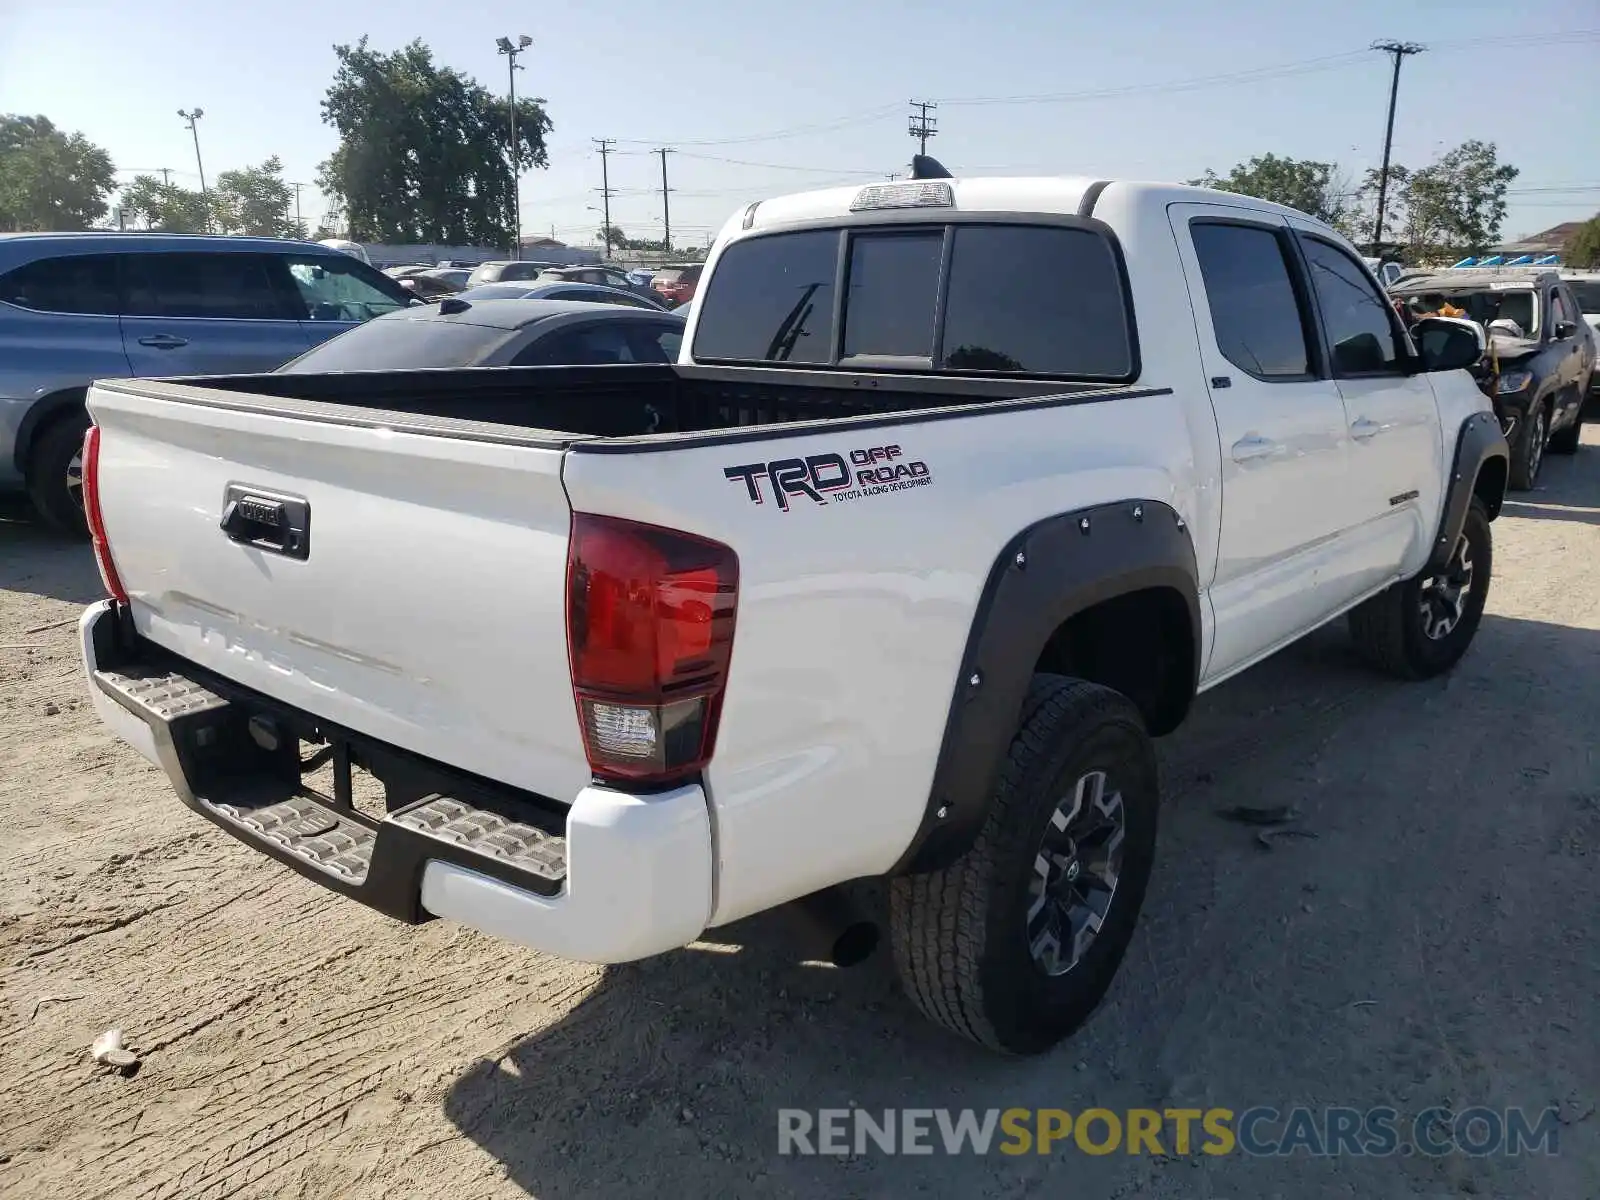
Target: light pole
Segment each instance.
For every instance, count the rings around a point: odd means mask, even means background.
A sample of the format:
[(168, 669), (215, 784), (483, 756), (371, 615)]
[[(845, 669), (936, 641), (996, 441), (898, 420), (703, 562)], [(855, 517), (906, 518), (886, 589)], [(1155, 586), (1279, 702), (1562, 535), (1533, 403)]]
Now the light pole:
[(512, 219), (511, 224), (513, 233), (512, 258), (520, 261), (520, 180), (515, 83), (515, 71), (520, 68), (516, 58), (532, 44), (532, 38), (527, 35), (519, 35), (517, 44), (513, 45), (509, 38), (501, 37), (496, 39), (497, 51), (508, 58), (509, 104), (510, 112), (510, 161), (512, 177)]
[[(197, 121), (204, 116), (202, 108), (196, 107), (190, 111), (178, 110), (179, 117), (186, 121), (192, 135), (200, 181), (200, 186), (203, 202), (207, 196), (207, 191), (197, 132)], [(210, 232), (211, 227), (209, 204), (207, 203), (205, 209), (206, 232)]]

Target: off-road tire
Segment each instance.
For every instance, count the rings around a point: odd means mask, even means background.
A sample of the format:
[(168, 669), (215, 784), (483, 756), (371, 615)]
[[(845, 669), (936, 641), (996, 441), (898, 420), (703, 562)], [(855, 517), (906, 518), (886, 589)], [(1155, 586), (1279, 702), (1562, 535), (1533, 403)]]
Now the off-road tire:
[(1548, 442), (1548, 432), (1550, 417), (1549, 404), (1542, 403), (1520, 423), (1511, 447), (1509, 485), (1512, 490), (1529, 491), (1535, 486)]
[(1583, 422), (1581, 402), (1578, 411), (1574, 413), (1572, 423), (1561, 431), (1550, 435), (1547, 447), (1549, 453), (1564, 455), (1574, 455), (1579, 449)]
[[(1154, 858), (1159, 790), (1154, 749), (1137, 708), (1120, 693), (1081, 680), (1043, 674), (1035, 676), (980, 829), (967, 853), (943, 870), (894, 878), (890, 887), (890, 934), (897, 972), (909, 997), (932, 1021), (992, 1049), (1015, 1054), (1042, 1053), (1072, 1032), (1090, 1016), (1111, 983), (1134, 931)], [(1027, 938), (1028, 887), (1040, 841), (1060, 799), (1084, 774), (1103, 769), (1123, 799), (1122, 869), (1100, 930), (1075, 966), (1053, 978), (1034, 963)]]
[(1420, 607), (1420, 595), (1428, 570), (1394, 585), (1349, 612), (1348, 625), (1358, 651), (1376, 667), (1399, 678), (1418, 680), (1432, 677), (1451, 669), (1464, 655), (1481, 621), (1492, 576), (1492, 537), (1487, 512), (1480, 500), (1472, 499), (1462, 530), (1472, 555), (1473, 577), (1459, 623), (1446, 635), (1435, 642), (1425, 634)]
[(89, 421), (88, 413), (78, 412), (58, 419), (45, 427), (37, 436), (28, 459), (27, 489), (34, 508), (47, 526), (61, 535), (76, 539), (87, 539), (88, 527), (80, 500), (74, 496), (67, 484), (68, 469), (74, 457), (80, 454)]

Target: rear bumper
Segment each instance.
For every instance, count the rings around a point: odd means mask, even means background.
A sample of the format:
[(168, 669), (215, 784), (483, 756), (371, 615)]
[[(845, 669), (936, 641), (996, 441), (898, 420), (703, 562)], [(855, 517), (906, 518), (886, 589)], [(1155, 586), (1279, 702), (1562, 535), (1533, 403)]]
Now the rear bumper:
[[(590, 785), (565, 809), (445, 768), (412, 763), (403, 750), (366, 743), (315, 718), (213, 677), (131, 635), (108, 600), (88, 608), (79, 625), (90, 702), (108, 727), (165, 772), (182, 802), (233, 836), (322, 886), (412, 924), (441, 916), (528, 947), (581, 961), (622, 963), (683, 946), (703, 932), (712, 911), (712, 847), (706, 797), (698, 784), (643, 798)], [(416, 777), (441, 784), (414, 797), (393, 798), (382, 818), (305, 787), (299, 778), (300, 742), (292, 736), (275, 751), (265, 751), (249, 732), (252, 718), (278, 729), (318, 729), (341, 756), (353, 740), (362, 754), (417, 768)]]

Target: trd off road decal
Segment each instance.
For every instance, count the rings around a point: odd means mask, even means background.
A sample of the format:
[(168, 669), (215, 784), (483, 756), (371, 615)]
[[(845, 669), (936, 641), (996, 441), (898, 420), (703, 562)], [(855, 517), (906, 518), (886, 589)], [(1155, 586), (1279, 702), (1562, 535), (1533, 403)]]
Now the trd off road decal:
[(827, 453), (728, 467), (723, 471), (728, 480), (744, 484), (750, 502), (764, 504), (769, 491), (781, 511), (789, 511), (792, 501), (806, 497), (818, 504), (849, 501), (931, 484), (931, 473), (926, 462), (906, 459), (900, 446), (888, 445), (849, 450), (847, 455)]

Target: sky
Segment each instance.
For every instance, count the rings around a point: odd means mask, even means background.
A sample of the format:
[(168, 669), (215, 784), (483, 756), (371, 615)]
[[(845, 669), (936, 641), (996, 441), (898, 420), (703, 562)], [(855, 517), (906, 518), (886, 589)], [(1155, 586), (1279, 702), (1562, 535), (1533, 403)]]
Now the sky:
[(1108, 178), (1185, 179), (1265, 153), (1336, 162), (1354, 178), (1381, 161), (1390, 58), (1367, 48), (1375, 39), (1417, 41), (1429, 48), (1403, 65), (1393, 161), (1417, 167), (1469, 137), (1492, 141), (1519, 170), (1502, 236), (1517, 237), (1600, 211), (1600, 15), (1596, 0), (1409, 0), (1405, 3), (1118, 0), (1117, 4), (815, 0), (799, 6), (705, 0), (629, 0), (543, 6), (486, 0), (456, 6), (431, 0), (280, 0), (253, 6), (184, 0), (0, 0), (0, 112), (39, 114), (108, 148), (124, 179), (165, 166), (176, 182), (198, 186), (194, 148), (178, 109), (203, 108), (198, 132), (207, 177), (278, 155), (301, 190), (302, 215), (313, 224), (326, 206), (312, 181), (337, 140), (318, 109), (336, 67), (333, 46), (366, 37), (381, 51), (421, 38), (440, 61), (503, 93), (508, 75), (495, 38), (532, 36), (516, 90), (548, 101), (550, 166), (522, 178), (523, 230), (587, 244), (599, 228), (601, 164), (591, 138), (617, 139), (610, 165), (612, 222), (635, 238), (662, 234), (661, 160), (650, 151), (667, 146), (674, 242), (705, 241), (728, 215), (754, 199), (903, 172), (915, 147), (908, 133), (908, 100), (936, 100), (938, 131), (928, 150), (957, 174), (1085, 174)]

